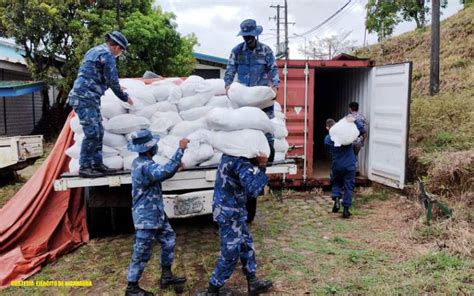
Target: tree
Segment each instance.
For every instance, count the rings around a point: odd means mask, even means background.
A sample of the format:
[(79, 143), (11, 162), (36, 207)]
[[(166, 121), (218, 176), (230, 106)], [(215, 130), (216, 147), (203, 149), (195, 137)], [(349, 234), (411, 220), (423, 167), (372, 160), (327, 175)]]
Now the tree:
[(300, 47), (298, 51), (306, 56), (313, 56), (313, 58), (324, 58), (331, 59), (339, 54), (350, 51), (354, 48), (356, 41), (351, 39), (348, 39), (349, 35), (353, 32), (349, 31), (350, 32), (343, 32), (323, 38), (318, 38), (309, 41), (309, 47), (305, 49)]
[[(56, 86), (59, 91), (54, 103), (60, 109), (64, 109), (68, 93), (76, 77), (79, 65), (86, 51), (104, 41), (104, 35), (120, 26), (125, 35), (132, 43), (127, 53), (129, 58), (119, 61), (122, 76), (141, 76), (143, 70), (150, 67), (161, 74), (168, 75), (186, 75), (190, 73), (194, 62), (192, 50), (197, 41), (194, 35), (184, 37), (177, 33), (173, 14), (162, 12), (160, 8), (153, 9), (151, 0), (122, 0), (118, 16), (116, 8), (116, 0), (82, 0), (60, 1), (21, 0), (17, 1), (0, 1), (0, 37), (13, 38), (24, 50), (28, 68), (34, 80), (43, 81), (48, 85)], [(43, 99), (43, 118), (49, 114), (49, 100), (47, 87), (42, 91)]]
[[(408, 21), (415, 21), (418, 30), (426, 26), (427, 19), (426, 19), (430, 12), (429, 0), (397, 0), (397, 4), (399, 5), (399, 9), (403, 20)], [(441, 8), (446, 8), (447, 4), (447, 0), (441, 0)]]
[(369, 0), (367, 4), (367, 11), (366, 28), (369, 33), (377, 32), (378, 40), (379, 42), (383, 42), (384, 39), (392, 34), (395, 27), (400, 21), (398, 14), (399, 7), (395, 0), (390, 1), (376, 0)]

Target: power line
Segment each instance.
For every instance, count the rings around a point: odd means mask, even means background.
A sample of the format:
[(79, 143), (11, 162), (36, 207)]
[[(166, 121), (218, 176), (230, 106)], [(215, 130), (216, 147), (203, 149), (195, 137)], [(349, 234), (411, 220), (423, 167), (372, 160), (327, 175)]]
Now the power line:
[(315, 31), (331, 20), (334, 17), (340, 13), (345, 8), (350, 4), (352, 0), (349, 0), (348, 2), (339, 9), (333, 14), (322, 22), (316, 26), (309, 30), (301, 34), (297, 34), (300, 35), (306, 35)]

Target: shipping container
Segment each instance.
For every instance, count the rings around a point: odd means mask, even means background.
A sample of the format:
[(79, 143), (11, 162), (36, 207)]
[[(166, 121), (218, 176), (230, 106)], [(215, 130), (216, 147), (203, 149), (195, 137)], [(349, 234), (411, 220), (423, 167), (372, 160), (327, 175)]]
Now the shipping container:
[(359, 180), (370, 180), (401, 189), (405, 184), (408, 143), (409, 109), (411, 82), (411, 62), (387, 65), (375, 66), (373, 61), (358, 58), (343, 54), (331, 60), (278, 60), (281, 82), (277, 98), (286, 116), (286, 124), (289, 132), (288, 139), (290, 150), (287, 157), (296, 159), (299, 165), (298, 174), (285, 179), (287, 184), (297, 186), (305, 185), (316, 186), (329, 184), (331, 158), (323, 144), (324, 137), (328, 134), (324, 123), (328, 117), (338, 120), (348, 114), (348, 103), (356, 100), (359, 104), (359, 112), (366, 116), (368, 123), (368, 138), (359, 155)]

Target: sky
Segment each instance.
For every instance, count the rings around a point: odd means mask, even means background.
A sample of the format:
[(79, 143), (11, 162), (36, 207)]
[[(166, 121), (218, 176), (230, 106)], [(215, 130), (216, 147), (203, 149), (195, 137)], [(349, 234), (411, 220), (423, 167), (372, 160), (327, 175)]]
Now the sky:
[[(232, 48), (243, 40), (236, 36), (239, 31), (240, 22), (245, 19), (252, 18), (256, 20), (258, 24), (263, 26), (263, 33), (259, 40), (275, 49), (276, 39), (276, 21), (269, 18), (276, 16), (276, 9), (269, 6), (274, 5), (284, 5), (284, 0), (156, 0), (155, 4), (160, 5), (164, 11), (169, 11), (175, 14), (179, 32), (184, 35), (194, 33), (197, 37), (200, 44), (194, 48), (196, 52), (227, 58)], [(315, 27), (343, 6), (349, 0), (288, 0), (288, 21), (296, 23), (289, 26), (289, 36), (290, 58), (303, 58), (302, 54), (298, 52), (298, 48), (303, 47), (305, 42), (304, 38), (294, 36), (294, 34), (301, 34)], [(351, 0), (348, 6), (331, 21), (313, 33), (306, 35), (307, 43), (310, 39), (325, 37), (343, 32), (351, 32), (348, 38), (354, 40), (357, 46), (362, 46), (364, 37), (365, 6), (368, 0)], [(459, 0), (448, 0), (448, 7), (442, 11), (442, 19), (454, 14), (463, 7)], [(393, 36), (412, 30), (416, 27), (414, 22), (407, 22), (397, 25)], [(376, 43), (377, 39), (375, 33), (367, 36), (369, 44)], [(283, 8), (280, 13), (283, 18)], [(282, 37), (285, 32), (281, 30)]]

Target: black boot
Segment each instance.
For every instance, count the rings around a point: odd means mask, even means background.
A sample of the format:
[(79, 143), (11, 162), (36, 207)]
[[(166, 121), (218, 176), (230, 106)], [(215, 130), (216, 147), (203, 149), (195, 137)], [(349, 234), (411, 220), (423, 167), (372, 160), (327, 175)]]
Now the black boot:
[(350, 217), (351, 215), (351, 213), (349, 211), (349, 207), (344, 206), (343, 213), (343, 218), (347, 218), (346, 219)]
[(153, 296), (155, 295), (151, 292), (144, 290), (138, 286), (138, 283), (128, 282), (125, 295), (128, 296)]
[(173, 276), (171, 269), (171, 267), (163, 267), (162, 265), (162, 272), (160, 282), (160, 287), (161, 289), (165, 289), (173, 285), (177, 285), (182, 284), (187, 281), (185, 277), (179, 277)]
[(338, 197), (336, 197), (334, 201), (334, 205), (332, 211), (333, 213), (337, 213), (339, 211), (340, 207), (340, 198)]
[(209, 286), (206, 291), (200, 292), (195, 296), (232, 296), (233, 294), (233, 293), (229, 291), (221, 290), (221, 287), (218, 287), (211, 284), (209, 284)]
[(92, 168), (88, 167), (86, 168), (81, 168), (79, 171), (79, 176), (83, 178), (96, 178), (104, 176), (102, 175), (104, 174)]
[(251, 295), (258, 295), (265, 292), (272, 287), (272, 281), (268, 280), (260, 280), (259, 281), (257, 277), (249, 278), (250, 277), (247, 278), (248, 284), (248, 294)]
[(101, 165), (93, 165), (93, 169), (102, 173), (106, 173), (104, 174), (111, 173), (119, 171), (117, 169), (113, 169), (108, 167), (103, 164), (99, 164)]

